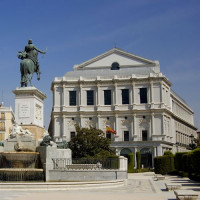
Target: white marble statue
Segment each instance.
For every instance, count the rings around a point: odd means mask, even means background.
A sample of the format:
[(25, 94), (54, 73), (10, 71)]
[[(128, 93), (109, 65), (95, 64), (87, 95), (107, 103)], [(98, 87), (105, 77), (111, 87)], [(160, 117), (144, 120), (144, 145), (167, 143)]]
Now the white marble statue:
[(13, 138), (17, 136), (18, 135), (22, 136), (25, 135), (23, 136), (27, 135), (32, 136), (32, 133), (27, 129), (23, 130), (25, 129), (22, 129), (21, 125), (20, 127), (16, 122), (16, 125), (15, 123), (11, 129), (10, 137)]

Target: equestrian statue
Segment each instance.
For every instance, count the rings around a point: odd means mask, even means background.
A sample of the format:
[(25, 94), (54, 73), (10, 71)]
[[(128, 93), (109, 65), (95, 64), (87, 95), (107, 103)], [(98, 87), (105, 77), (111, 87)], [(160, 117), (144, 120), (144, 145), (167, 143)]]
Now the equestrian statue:
[(43, 54), (47, 53), (36, 48), (32, 42), (32, 39), (31, 39), (29, 40), (28, 41), (28, 45), (25, 46), (25, 50), (23, 51), (19, 51), (18, 54), (18, 58), (22, 60), (20, 63), (21, 79), (21, 87), (27, 87), (29, 80), (30, 86), (32, 86), (32, 82), (31, 82), (34, 72), (38, 73), (37, 74), (37, 80), (40, 80), (40, 74), (41, 74), (38, 60), (37, 58), (38, 52)]

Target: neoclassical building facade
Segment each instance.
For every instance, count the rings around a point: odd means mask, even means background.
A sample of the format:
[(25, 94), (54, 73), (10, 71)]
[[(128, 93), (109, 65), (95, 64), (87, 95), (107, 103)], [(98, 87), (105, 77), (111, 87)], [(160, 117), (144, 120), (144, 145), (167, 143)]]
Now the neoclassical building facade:
[[(192, 133), (196, 138), (196, 130), (193, 117), (194, 113), (184, 100), (181, 99), (171, 88), (171, 83), (160, 71), (160, 66), (158, 61), (154, 61), (134, 55), (117, 48), (114, 48), (96, 57), (81, 64), (74, 66), (74, 70), (66, 73), (63, 77), (56, 77), (52, 83), (51, 89), (53, 93), (53, 106), (49, 131), (55, 142), (66, 141), (70, 141), (76, 134), (74, 124), (78, 124), (83, 127), (93, 126), (104, 131), (105, 131), (105, 137), (111, 138), (111, 147), (115, 150), (118, 155), (126, 155), (132, 152), (140, 151), (144, 167), (153, 167), (153, 157), (162, 155), (167, 150), (174, 152), (187, 150), (191, 141), (190, 137)], [(116, 134), (106, 134), (106, 129), (106, 125), (116, 131)]]

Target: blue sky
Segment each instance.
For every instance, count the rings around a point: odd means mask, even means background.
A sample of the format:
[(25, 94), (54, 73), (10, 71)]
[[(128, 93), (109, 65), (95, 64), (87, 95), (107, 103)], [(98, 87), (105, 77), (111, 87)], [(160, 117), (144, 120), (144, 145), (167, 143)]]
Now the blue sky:
[(31, 38), (36, 47), (42, 50), (48, 49), (48, 53), (44, 56), (40, 55), (39, 60), (42, 73), (40, 82), (36, 81), (36, 76), (33, 77), (33, 85), (49, 97), (45, 100), (45, 126), (48, 127), (52, 105), (51, 83), (57, 75), (57, 77), (63, 76), (67, 71), (71, 71), (74, 64), (79, 64), (100, 54), (116, 46), (126, 51), (145, 58), (153, 60), (159, 60), (161, 71), (173, 84), (172, 89), (188, 103), (195, 113), (195, 124), (200, 130), (200, 63), (200, 0), (72, 0), (36, 0), (32, 1), (28, 0), (0, 0), (0, 67), (1, 71), (0, 76), (0, 100), (3, 100), (5, 106), (12, 106), (14, 111), (14, 96), (11, 91), (20, 86), (20, 74), (19, 67), (20, 61), (17, 57), (17, 52), (23, 50), (29, 38)]

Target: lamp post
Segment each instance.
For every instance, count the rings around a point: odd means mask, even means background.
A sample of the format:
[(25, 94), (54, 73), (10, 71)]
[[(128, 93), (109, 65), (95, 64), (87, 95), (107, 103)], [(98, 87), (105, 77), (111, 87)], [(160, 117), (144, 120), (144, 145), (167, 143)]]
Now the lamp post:
[(191, 142), (190, 146), (192, 150), (195, 148), (194, 139), (194, 135), (192, 133), (189, 137), (191, 138)]
[(178, 146), (180, 145), (178, 144), (180, 143), (176, 142), (176, 151), (179, 152)]

